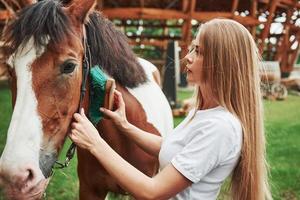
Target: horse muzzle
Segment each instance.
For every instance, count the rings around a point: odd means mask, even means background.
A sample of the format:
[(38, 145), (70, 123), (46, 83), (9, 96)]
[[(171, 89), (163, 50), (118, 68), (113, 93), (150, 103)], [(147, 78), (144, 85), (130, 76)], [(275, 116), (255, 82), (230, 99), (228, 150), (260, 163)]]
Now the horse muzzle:
[(46, 188), (49, 182), (49, 179), (45, 179), (40, 181), (36, 184), (34, 185), (27, 184), (19, 185), (15, 185), (9, 184), (11, 185), (5, 185), (4, 192), (5, 195), (8, 200), (38, 200), (42, 199), (43, 196)]
[(41, 199), (48, 184), (49, 180), (45, 178), (42, 174), (40, 169), (34, 167), (29, 165), (23, 168), (19, 169), (13, 168), (14, 167), (9, 168), (2, 165), (0, 169), (0, 180), (1, 188), (3, 188), (6, 198), (10, 200), (34, 200)]

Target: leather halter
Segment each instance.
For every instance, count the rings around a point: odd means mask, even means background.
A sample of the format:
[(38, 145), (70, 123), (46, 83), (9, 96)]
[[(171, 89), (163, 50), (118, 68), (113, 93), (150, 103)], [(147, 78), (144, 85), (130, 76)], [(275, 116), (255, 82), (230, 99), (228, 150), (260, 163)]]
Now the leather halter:
[[(78, 113), (83, 107), (83, 103), (86, 91), (86, 87), (89, 71), (91, 67), (91, 65), (89, 61), (91, 61), (91, 54), (89, 46), (87, 42), (86, 34), (85, 31), (85, 27), (83, 27), (83, 38), (84, 52), (83, 65), (82, 74), (83, 80), (81, 85), (80, 96), (80, 100), (78, 108)], [(76, 148), (76, 145), (73, 141), (72, 143), (68, 149), (66, 154), (66, 158), (63, 164), (59, 161), (56, 161), (53, 167), (51, 168), (56, 169), (62, 169), (68, 167), (72, 158), (74, 157)]]

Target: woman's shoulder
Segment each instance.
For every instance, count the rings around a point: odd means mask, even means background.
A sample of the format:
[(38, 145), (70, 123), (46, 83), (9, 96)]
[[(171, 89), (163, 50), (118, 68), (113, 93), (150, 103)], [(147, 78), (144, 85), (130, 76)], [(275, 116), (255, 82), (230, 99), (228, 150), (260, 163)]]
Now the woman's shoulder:
[(194, 119), (192, 121), (191, 126), (194, 133), (190, 136), (192, 137), (195, 136), (199, 134), (206, 134), (211, 136), (211, 137), (215, 136), (221, 139), (226, 139), (230, 141), (230, 143), (235, 143), (240, 142), (240, 141), (242, 137), (242, 129), (241, 124), (238, 118), (223, 107), (219, 106), (214, 108), (205, 110), (200, 110), (196, 111)]
[(220, 107), (209, 111), (202, 112), (197, 111), (192, 123), (190, 125), (189, 129), (190, 131), (186, 139), (186, 143), (195, 143), (201, 148), (201, 144), (205, 145), (208, 144), (209, 148), (213, 148), (220, 153), (220, 162), (229, 159), (236, 158), (240, 153), (242, 145), (242, 138), (243, 140), (241, 124), (239, 120), (234, 115), (224, 108)]

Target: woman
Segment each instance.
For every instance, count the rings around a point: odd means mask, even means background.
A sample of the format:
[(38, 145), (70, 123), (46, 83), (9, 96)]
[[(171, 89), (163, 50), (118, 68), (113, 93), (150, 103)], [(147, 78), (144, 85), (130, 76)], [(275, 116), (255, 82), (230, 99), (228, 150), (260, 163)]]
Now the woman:
[(116, 111), (111, 111), (101, 108), (100, 110), (114, 122), (120, 130), (139, 145), (140, 147), (158, 157), (160, 164), (160, 172), (152, 178), (146, 176), (124, 160), (109, 147), (86, 117), (83, 112), (74, 115), (75, 121), (70, 137), (77, 145), (90, 151), (125, 190), (138, 199), (187, 199), (203, 199), (207, 200), (216, 199), (222, 184), (227, 177), (231, 175), (231, 195), (234, 200), (254, 200), (271, 199), (267, 179), (265, 156), (265, 141), (263, 127), (262, 105), (259, 87), (260, 82), (258, 73), (259, 59), (255, 42), (245, 27), (235, 21), (224, 19), (214, 19), (202, 25), (196, 37), (191, 46), (191, 50), (186, 57), (187, 80), (196, 87), (196, 100), (195, 107), (181, 124), (163, 140), (159, 137), (145, 132), (130, 124), (126, 119), (125, 106), (120, 92), (115, 92)]

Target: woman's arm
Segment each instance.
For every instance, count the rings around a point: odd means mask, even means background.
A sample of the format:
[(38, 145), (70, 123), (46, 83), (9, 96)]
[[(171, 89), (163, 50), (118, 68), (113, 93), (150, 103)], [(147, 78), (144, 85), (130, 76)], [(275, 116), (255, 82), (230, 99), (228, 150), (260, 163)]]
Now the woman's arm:
[(147, 176), (135, 168), (122, 158), (112, 149), (109, 146), (105, 141), (101, 141), (102, 145), (94, 145), (94, 148), (90, 150), (91, 152), (98, 160), (108, 172), (118, 183), (121, 187), (130, 193), (133, 197), (137, 199), (154, 200), (163, 200), (168, 199), (190, 186), (192, 182), (186, 178), (179, 172), (170, 164), (167, 166), (160, 172), (152, 178)]
[(153, 134), (142, 130), (135, 126), (129, 123), (128, 124), (124, 129), (124, 131), (128, 137), (134, 141), (138, 146), (148, 153), (156, 157), (158, 157), (158, 155), (160, 151), (162, 141), (162, 137)]
[(148, 153), (156, 157), (158, 157), (159, 152), (161, 147), (162, 138), (161, 137), (147, 132), (142, 130), (128, 122), (126, 116), (125, 108), (125, 104), (121, 93), (117, 91), (115, 91), (114, 101), (117, 108), (115, 111), (111, 111), (107, 109), (103, 108), (100, 108), (100, 111), (107, 117), (111, 119), (118, 128), (120, 130), (127, 136), (131, 139), (141, 148)]
[(166, 166), (159, 174), (152, 178), (147, 176), (135, 168), (117, 154), (100, 136), (98, 132), (85, 116), (83, 110), (80, 114), (75, 114), (74, 117), (77, 122), (72, 124), (73, 129), (69, 137), (80, 147), (89, 150), (98, 160), (108, 172), (122, 187), (137, 199), (153, 199), (157, 200), (162, 199), (167, 199), (175, 195), (190, 185), (191, 185), (191, 181), (186, 178), (171, 165)]

